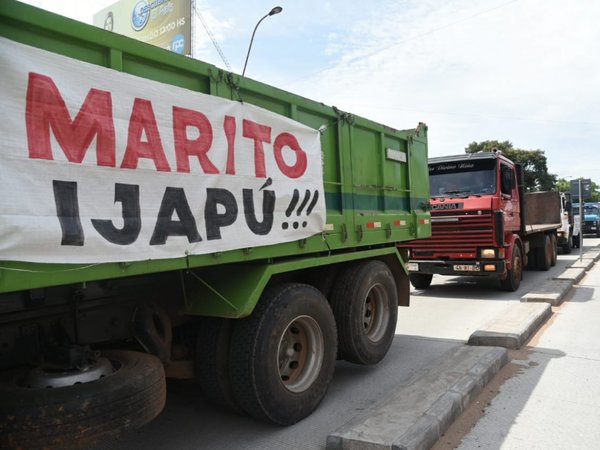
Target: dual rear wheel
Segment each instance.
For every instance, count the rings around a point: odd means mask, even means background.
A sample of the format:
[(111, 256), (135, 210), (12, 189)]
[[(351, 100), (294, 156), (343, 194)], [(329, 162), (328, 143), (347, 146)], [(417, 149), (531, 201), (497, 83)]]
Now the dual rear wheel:
[(386, 264), (375, 260), (354, 263), (342, 269), (333, 287), (330, 302), (314, 286), (298, 283), (284, 283), (272, 285), (264, 293), (251, 316), (243, 319), (228, 322), (223, 319), (207, 319), (214, 322), (199, 332), (197, 351), (200, 381), (209, 398), (230, 410), (238, 410), (260, 420), (282, 425), (290, 425), (309, 415), (323, 399), (333, 375), (336, 359), (340, 358), (359, 364), (376, 364), (386, 355), (394, 336), (397, 314), (397, 295), (394, 279)]

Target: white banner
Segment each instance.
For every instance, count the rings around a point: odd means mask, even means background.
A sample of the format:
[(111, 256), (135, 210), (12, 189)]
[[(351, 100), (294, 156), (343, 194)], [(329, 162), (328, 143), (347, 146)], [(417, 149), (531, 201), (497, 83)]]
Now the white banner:
[(324, 229), (325, 211), (319, 131), (258, 107), (203, 94), (103, 68), (0, 38), (2, 117), (0, 121), (0, 260), (64, 263), (112, 262), (170, 258), (288, 242), (320, 233)]

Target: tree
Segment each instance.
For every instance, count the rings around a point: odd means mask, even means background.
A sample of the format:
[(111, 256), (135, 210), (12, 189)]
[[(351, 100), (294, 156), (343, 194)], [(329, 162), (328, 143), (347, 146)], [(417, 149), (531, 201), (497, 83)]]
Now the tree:
[(471, 142), (465, 149), (466, 153), (490, 152), (496, 149), (502, 152), (508, 158), (514, 162), (520, 164), (522, 168), (524, 181), (524, 186), (526, 191), (538, 191), (553, 190), (558, 176), (548, 173), (547, 160), (544, 151), (539, 149), (535, 150), (516, 149), (510, 141), (487, 140), (480, 142)]
[(557, 191), (562, 192), (570, 192), (570, 182), (567, 180), (563, 178), (559, 178), (556, 183), (555, 187)]

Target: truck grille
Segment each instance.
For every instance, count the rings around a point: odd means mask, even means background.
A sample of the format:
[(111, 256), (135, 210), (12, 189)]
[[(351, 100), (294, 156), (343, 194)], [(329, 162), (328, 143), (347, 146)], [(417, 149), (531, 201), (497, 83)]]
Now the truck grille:
[(482, 214), (468, 213), (457, 215), (450, 212), (440, 213), (432, 213), (432, 234), (431, 238), (411, 242), (414, 258), (433, 256), (434, 252), (438, 255), (448, 253), (457, 254), (475, 253), (479, 247), (490, 246), (494, 245), (494, 222), (492, 213), (488, 211)]

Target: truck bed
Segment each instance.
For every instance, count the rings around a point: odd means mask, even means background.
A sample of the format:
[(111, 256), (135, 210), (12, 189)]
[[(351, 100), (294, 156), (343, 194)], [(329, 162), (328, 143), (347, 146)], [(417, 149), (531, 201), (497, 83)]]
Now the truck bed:
[(558, 192), (544, 191), (546, 192), (529, 192), (524, 194), (524, 210), (522, 231), (523, 235), (528, 235), (557, 229), (561, 227), (561, 223), (560, 208), (561, 210), (560, 195)]
[[(86, 253), (89, 241), (105, 243), (90, 226), (91, 221), (109, 233), (120, 232), (120, 211), (84, 216), (81, 221), (86, 227), (85, 242), (72, 239), (68, 253), (61, 241), (59, 220), (65, 216), (53, 211), (58, 191), (72, 198), (84, 195), (110, 207), (118, 195), (133, 194), (127, 173), (113, 163), (109, 169), (90, 167), (85, 160), (61, 164), (70, 171), (85, 169), (87, 174), (77, 186), (71, 177), (57, 184), (45, 183), (39, 195), (26, 185), (34, 199), (51, 214), (36, 216), (32, 207), (22, 213), (15, 210), (15, 195), (22, 191), (19, 179), (40, 180), (36, 172), (9, 171), (3, 161), (18, 159), (23, 166), (32, 167), (32, 156), (27, 157), (27, 133), (19, 132), (6, 120), (4, 140), (14, 144), (1, 150), (0, 167), (5, 167), (0, 207), (0, 240), (6, 244), (0, 252), (0, 293), (97, 280), (209, 266), (354, 251), (360, 247), (385, 246), (429, 235), (428, 184), (423, 174), (427, 172), (427, 127), (423, 125), (411, 130), (397, 130), (235, 74), (226, 72), (214, 66), (13, 1), (0, 2), (0, 57), (9, 79), (19, 81), (5, 86), (3, 96), (24, 111), (26, 77), (22, 74), (35, 71), (28, 66), (38, 58), (13, 58), (23, 51), (85, 69), (97, 75), (97, 81), (82, 76), (81, 83), (70, 83), (68, 73), (77, 74), (78, 70), (60, 71), (61, 64), (41, 67), (36, 79), (56, 82), (58, 96), (64, 96), (75, 114), (80, 111), (87, 92), (120, 98), (119, 82), (112, 91), (101, 82), (134, 77), (152, 88), (145, 91), (149, 99), (131, 105), (160, 104), (150, 96), (155, 92), (165, 92), (177, 99), (175, 107), (200, 94), (235, 104), (251, 105), (311, 128), (320, 138), (322, 162), (322, 193), (318, 202), (325, 202), (326, 217), (324, 227), (306, 238), (250, 244), (233, 234), (229, 242), (235, 242), (236, 248), (216, 248), (207, 253), (182, 251), (165, 257), (139, 257), (130, 245), (122, 245), (107, 258), (95, 261)], [(201, 206), (192, 208), (198, 224), (205, 220), (201, 209), (207, 189), (201, 180), (191, 189), (180, 188), (174, 173), (162, 172), (143, 185), (140, 194), (167, 192)], [(276, 205), (279, 221), (274, 223), (273, 230), (293, 230), (304, 227), (312, 198), (307, 189), (296, 187), (293, 199)], [(36, 259), (21, 258), (18, 245), (5, 247), (18, 238), (23, 242), (26, 232), (37, 240), (25, 244)], [(265, 187), (274, 192), (281, 185), (265, 177), (251, 186), (257, 198)], [(224, 202), (216, 199), (213, 208), (223, 233), (231, 228), (217, 208)], [(62, 90), (68, 84), (80, 86), (81, 91), (69, 99)], [(142, 204), (142, 210), (154, 211), (153, 221), (160, 206), (154, 197), (150, 203)], [(19, 215), (38, 228), (26, 231), (15, 222)], [(58, 161), (50, 161), (51, 155), (41, 161), (57, 173)], [(186, 108), (193, 114), (204, 107), (200, 100)], [(61, 203), (68, 215), (79, 214), (65, 202)], [(22, 128), (24, 117), (10, 118)], [(51, 258), (38, 255), (34, 249), (43, 249)], [(211, 238), (207, 230), (202, 236), (202, 245)], [(64, 156), (61, 149), (55, 148), (56, 159)], [(166, 220), (166, 226), (177, 226), (179, 222)], [(272, 157), (273, 148), (265, 148), (265, 155)], [(219, 193), (224, 189), (219, 185), (211, 190)], [(139, 238), (134, 245), (150, 242)], [(223, 164), (217, 168), (222, 174), (226, 171)], [(242, 204), (240, 187), (237, 204)], [(98, 194), (106, 186), (111, 187), (103, 194)], [(166, 244), (177, 240), (170, 236)], [(116, 128), (124, 121), (115, 120)], [(92, 145), (87, 153), (96, 152)], [(130, 174), (140, 172), (130, 168)]]
[(539, 224), (525, 225), (523, 232), (526, 235), (528, 235), (547, 231), (554, 230), (560, 228), (561, 224), (559, 223), (547, 223), (543, 224)]

